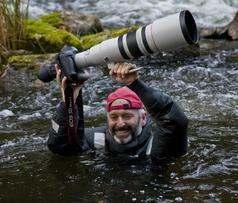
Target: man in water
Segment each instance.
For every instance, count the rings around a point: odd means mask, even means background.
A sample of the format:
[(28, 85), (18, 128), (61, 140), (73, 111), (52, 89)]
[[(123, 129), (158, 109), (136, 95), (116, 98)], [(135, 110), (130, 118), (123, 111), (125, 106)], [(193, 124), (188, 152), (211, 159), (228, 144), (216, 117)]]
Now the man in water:
[[(66, 86), (66, 82), (67, 78), (65, 77), (60, 81), (61, 70), (56, 66), (57, 74), (57, 79), (60, 84), (63, 98), (63, 100), (57, 108), (57, 110), (52, 120), (52, 126), (49, 133), (48, 146), (52, 152), (63, 155), (73, 155), (81, 153), (88, 150), (104, 149), (106, 153), (115, 154), (120, 154), (138, 157), (143, 157), (150, 156), (152, 160), (159, 162), (163, 162), (172, 158), (186, 154), (187, 150), (187, 129), (188, 121), (184, 113), (174, 101), (170, 97), (159, 90), (148, 87), (144, 82), (140, 80), (134, 65), (127, 63), (118, 63), (110, 66), (110, 75), (125, 86), (116, 90), (109, 95), (106, 100), (107, 122), (107, 126), (85, 129), (85, 134), (77, 134), (78, 141), (72, 144), (68, 142), (65, 123), (66, 123), (66, 117), (64, 97), (64, 90)], [(79, 90), (82, 86), (76, 88), (74, 95), (76, 100)]]

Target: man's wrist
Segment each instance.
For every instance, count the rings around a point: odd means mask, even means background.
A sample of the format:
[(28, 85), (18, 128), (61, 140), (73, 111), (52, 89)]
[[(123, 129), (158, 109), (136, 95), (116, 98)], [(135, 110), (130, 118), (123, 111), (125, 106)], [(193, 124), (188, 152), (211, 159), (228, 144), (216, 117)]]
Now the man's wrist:
[(136, 78), (131, 81), (130, 81), (124, 85), (129, 86), (130, 85), (139, 79), (138, 75)]
[(135, 80), (131, 81), (130, 82), (126, 84), (126, 86), (130, 86), (134, 84), (134, 82), (135, 84), (137, 80), (138, 82), (139, 78), (138, 76)]

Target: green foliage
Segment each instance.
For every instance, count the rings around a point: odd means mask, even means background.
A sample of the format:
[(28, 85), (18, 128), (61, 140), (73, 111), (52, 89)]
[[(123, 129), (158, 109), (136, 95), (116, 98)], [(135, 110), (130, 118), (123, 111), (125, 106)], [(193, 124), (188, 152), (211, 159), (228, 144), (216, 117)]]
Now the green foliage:
[(23, 4), (23, 0), (1, 0), (0, 3), (0, 59), (3, 58), (3, 59), (7, 57), (6, 54), (9, 50), (16, 50), (22, 48), (23, 45), (25, 41), (25, 30), (24, 19), (26, 19), (28, 15), (28, 4)]
[(59, 28), (63, 23), (61, 16), (62, 15), (58, 12), (54, 12), (50, 13), (41, 17), (40, 20), (41, 20), (46, 23), (54, 27)]

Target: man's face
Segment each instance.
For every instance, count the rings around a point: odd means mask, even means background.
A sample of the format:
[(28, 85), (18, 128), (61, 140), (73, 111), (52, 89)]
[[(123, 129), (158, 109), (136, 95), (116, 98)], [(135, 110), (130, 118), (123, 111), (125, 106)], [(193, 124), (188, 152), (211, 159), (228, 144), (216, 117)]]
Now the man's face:
[[(113, 135), (117, 142), (122, 143), (126, 143), (128, 142), (134, 137), (138, 134), (141, 129), (145, 124), (145, 115), (141, 115), (143, 114), (138, 111), (140, 110), (129, 110), (131, 109), (125, 110), (122, 109), (118, 110), (113, 110), (108, 113), (108, 123), (109, 129), (112, 135)], [(122, 99), (118, 99), (111, 104), (114, 105), (125, 104), (129, 102), (127, 101)]]

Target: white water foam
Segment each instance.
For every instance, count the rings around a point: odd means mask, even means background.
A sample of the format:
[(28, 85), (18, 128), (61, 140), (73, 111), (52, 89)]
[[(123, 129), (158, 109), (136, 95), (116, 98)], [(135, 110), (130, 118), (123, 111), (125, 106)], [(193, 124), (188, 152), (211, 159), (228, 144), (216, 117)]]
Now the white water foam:
[(3, 109), (5, 110), (0, 111), (0, 119), (3, 118), (14, 116), (15, 114), (11, 111), (7, 109)]
[[(41, 149), (45, 147), (46, 140), (47, 142), (47, 137), (42, 137), (24, 136), (26, 137), (17, 138), (13, 140), (5, 142), (4, 144), (0, 145), (0, 155), (9, 157), (9, 153), (10, 154), (16, 150), (18, 151), (18, 153), (24, 152), (31, 151), (43, 150)], [(6, 161), (7, 160), (1, 160), (0, 163), (2, 163)], [(12, 157), (11, 155), (10, 157)], [(14, 155), (15, 157), (15, 154)]]
[(18, 119), (18, 120), (22, 120), (27, 121), (25, 120), (30, 120), (38, 118), (41, 118), (42, 116), (39, 112), (35, 112), (37, 113), (34, 113), (30, 115), (21, 115)]
[(55, 0), (51, 0), (41, 4), (36, 4), (37, 0), (33, 0), (35, 1), (31, 1), (30, 8), (30, 14), (34, 16), (41, 15), (46, 11), (61, 10), (65, 8), (71, 9), (77, 12), (81, 12), (93, 14), (98, 16), (102, 21), (104, 25), (111, 26), (109, 25), (119, 26), (132, 25), (137, 23), (141, 23), (145, 24), (150, 23), (154, 20), (161, 17), (186, 9), (190, 10), (194, 15), (198, 24), (205, 26), (211, 26), (224, 25), (231, 21), (235, 14), (238, 9), (238, 1), (236, 0), (166, 0), (162, 1), (154, 0), (122, 0), (118, 1), (110, 0), (77, 0), (68, 2), (64, 2), (64, 4), (55, 3)]

